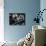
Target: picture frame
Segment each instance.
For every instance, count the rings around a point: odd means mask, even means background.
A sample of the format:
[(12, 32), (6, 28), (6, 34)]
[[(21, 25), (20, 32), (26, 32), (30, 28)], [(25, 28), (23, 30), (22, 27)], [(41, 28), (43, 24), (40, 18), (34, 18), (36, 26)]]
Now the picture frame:
[(9, 24), (12, 25), (25, 25), (25, 13), (9, 13)]

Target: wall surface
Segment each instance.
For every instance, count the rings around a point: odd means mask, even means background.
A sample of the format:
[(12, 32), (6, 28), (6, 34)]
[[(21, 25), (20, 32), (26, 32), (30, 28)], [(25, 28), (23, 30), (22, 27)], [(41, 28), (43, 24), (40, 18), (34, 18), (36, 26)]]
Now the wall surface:
[[(42, 17), (43, 17), (43, 23), (41, 20), (40, 25), (46, 26), (46, 10), (44, 10)], [(41, 0), (40, 3), (40, 8), (42, 12), (43, 9), (46, 9), (46, 0)]]
[[(5, 38), (4, 36), (5, 40), (10, 41), (17, 41), (21, 38), (25, 36), (28, 32), (32, 30), (32, 25), (34, 17), (38, 16), (36, 14), (34, 14), (40, 10), (40, 0), (4, 0), (4, 34)], [(19, 13), (17, 12), (21, 13), (25, 13), (26, 15), (26, 25), (22, 26), (10, 26), (9, 23), (9, 13), (11, 13), (12, 12)]]
[(4, 10), (3, 6), (4, 6), (3, 0), (0, 0), (0, 42), (4, 41)]

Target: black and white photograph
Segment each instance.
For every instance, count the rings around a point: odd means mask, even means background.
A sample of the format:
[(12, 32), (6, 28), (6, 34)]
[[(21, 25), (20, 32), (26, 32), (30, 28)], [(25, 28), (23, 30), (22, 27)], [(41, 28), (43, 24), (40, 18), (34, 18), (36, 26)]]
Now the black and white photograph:
[(25, 25), (25, 13), (9, 13), (9, 24), (12, 25)]

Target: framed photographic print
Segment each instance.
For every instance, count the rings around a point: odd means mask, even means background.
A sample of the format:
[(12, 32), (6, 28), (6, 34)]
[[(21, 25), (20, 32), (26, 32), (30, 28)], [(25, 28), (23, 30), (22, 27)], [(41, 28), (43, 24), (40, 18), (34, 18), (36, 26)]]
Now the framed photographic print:
[(9, 24), (12, 25), (25, 25), (25, 13), (9, 13)]

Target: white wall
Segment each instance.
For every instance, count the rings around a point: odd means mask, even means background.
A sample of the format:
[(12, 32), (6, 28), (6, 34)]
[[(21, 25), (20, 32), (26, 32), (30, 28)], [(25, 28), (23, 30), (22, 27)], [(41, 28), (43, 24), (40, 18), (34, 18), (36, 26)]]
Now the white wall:
[(4, 1), (2, 0), (0, 0), (0, 42), (4, 41), (4, 10), (3, 5), (4, 7)]
[[(46, 9), (46, 4), (46, 0), (40, 0), (40, 7), (41, 11), (44, 9)], [(43, 23), (41, 20), (40, 24), (44, 26), (46, 26), (46, 10), (43, 12), (42, 18), (43, 16)]]

